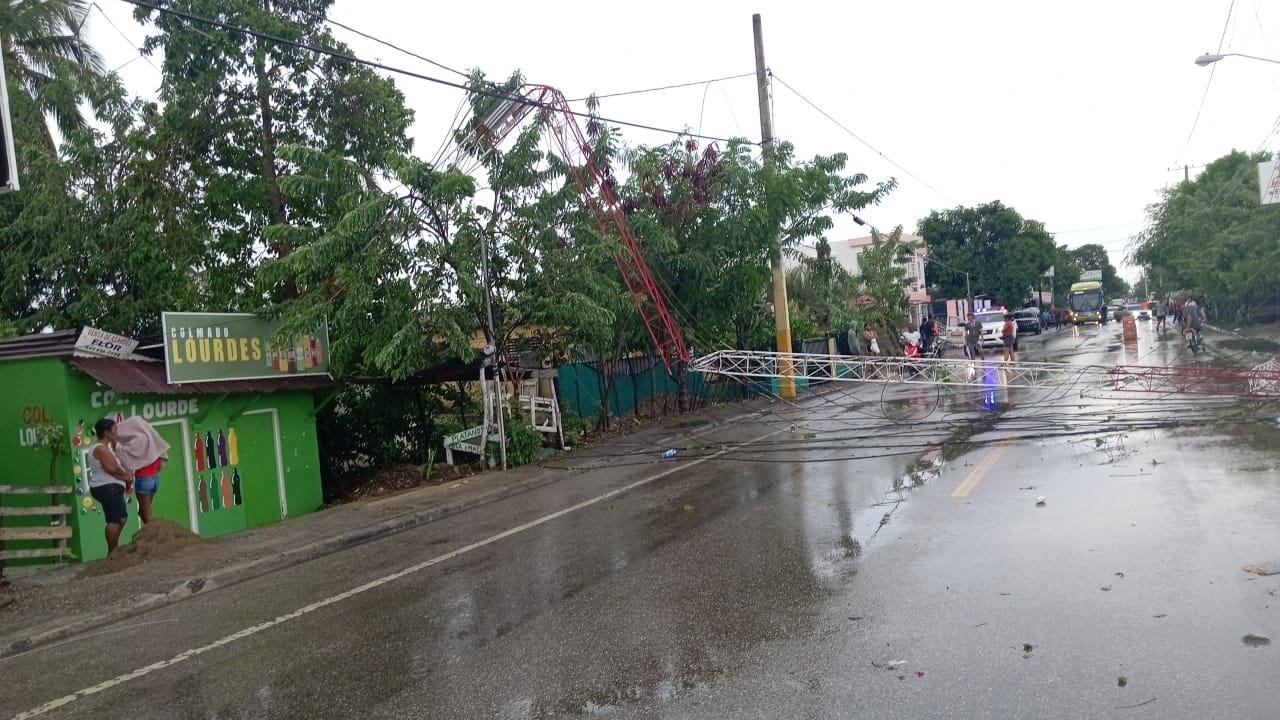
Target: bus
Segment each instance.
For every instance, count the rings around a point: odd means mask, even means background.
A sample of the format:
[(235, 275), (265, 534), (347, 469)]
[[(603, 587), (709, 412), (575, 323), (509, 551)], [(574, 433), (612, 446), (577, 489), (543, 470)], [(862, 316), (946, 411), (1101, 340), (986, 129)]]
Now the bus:
[(1089, 322), (1099, 323), (1101, 319), (1101, 312), (1104, 302), (1102, 283), (1095, 281), (1075, 283), (1071, 285), (1068, 295), (1068, 305), (1072, 314), (1074, 323), (1078, 325)]

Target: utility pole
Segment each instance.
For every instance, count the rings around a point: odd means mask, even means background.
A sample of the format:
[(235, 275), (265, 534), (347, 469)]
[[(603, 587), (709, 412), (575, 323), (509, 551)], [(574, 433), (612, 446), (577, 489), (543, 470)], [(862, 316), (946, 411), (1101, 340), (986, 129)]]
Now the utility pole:
[[(768, 75), (764, 55), (761, 14), (753, 14), (754, 49), (757, 80), (763, 155), (763, 161), (766, 168), (773, 168), (775, 160), (775, 152), (769, 94)], [(774, 237), (771, 256), (777, 352), (787, 354), (792, 352), (787, 292), (779, 237)], [(792, 362), (786, 358), (779, 361), (779, 395), (785, 399), (795, 398), (795, 383)]]

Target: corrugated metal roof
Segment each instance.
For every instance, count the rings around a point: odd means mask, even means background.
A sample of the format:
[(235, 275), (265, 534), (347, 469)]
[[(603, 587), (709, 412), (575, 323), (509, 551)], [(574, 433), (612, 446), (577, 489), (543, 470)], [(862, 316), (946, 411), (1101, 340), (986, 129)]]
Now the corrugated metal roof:
[(64, 356), (72, 354), (80, 329), (68, 329), (46, 333), (37, 333), (0, 341), (0, 360)]
[(300, 376), (263, 379), (189, 383), (174, 385), (167, 383), (164, 362), (147, 362), (104, 358), (70, 357), (68, 363), (111, 389), (128, 394), (174, 394), (193, 395), (235, 393), (265, 393), (281, 391), (312, 390), (330, 387), (334, 384), (330, 378), (319, 376)]

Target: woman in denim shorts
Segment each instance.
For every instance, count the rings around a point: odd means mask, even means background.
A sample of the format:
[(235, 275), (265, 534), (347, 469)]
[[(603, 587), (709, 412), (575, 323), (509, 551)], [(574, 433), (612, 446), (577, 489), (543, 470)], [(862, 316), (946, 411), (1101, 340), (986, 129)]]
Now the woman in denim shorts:
[(133, 487), (134, 475), (121, 466), (111, 446), (116, 439), (115, 420), (105, 417), (95, 424), (94, 429), (97, 440), (91, 451), (89, 459), (89, 489), (91, 496), (101, 504), (106, 521), (105, 536), (109, 556), (117, 548), (120, 536), (128, 517), (125, 494)]

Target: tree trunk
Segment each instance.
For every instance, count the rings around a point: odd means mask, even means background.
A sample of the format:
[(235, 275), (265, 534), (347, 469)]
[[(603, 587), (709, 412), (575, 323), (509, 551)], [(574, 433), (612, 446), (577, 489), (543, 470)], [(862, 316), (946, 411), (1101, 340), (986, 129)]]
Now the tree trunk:
[[(271, 99), (272, 84), (267, 65), (267, 47), (265, 41), (260, 41), (254, 56), (254, 70), (256, 78), (256, 97), (260, 114), (261, 168), (263, 181), (266, 187), (269, 204), (269, 214), (273, 224), (283, 224), (287, 221), (286, 202), (279, 183), (277, 163), (278, 151), (274, 125), (274, 111)], [(290, 299), (299, 296), (296, 282), (292, 277), (285, 280), (284, 294)], [(282, 242), (278, 241), (272, 244), (272, 251), (279, 257), (286, 257), (292, 250)], [(264, 2), (265, 10), (271, 11), (270, 2)]]

